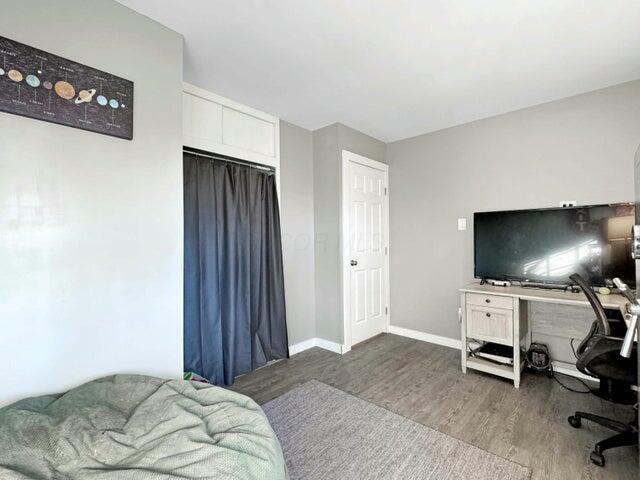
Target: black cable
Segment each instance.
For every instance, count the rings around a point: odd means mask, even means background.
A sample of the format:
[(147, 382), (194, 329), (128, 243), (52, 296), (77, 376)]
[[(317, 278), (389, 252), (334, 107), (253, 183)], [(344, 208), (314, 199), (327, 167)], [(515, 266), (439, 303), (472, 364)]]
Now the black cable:
[[(584, 386), (588, 391), (578, 390), (562, 382), (557, 376), (559, 373), (554, 371), (552, 361), (547, 347), (543, 344), (532, 343), (529, 349), (525, 354), (525, 360), (529, 368), (538, 372), (547, 372), (548, 376), (552, 377), (558, 384), (567, 390), (576, 393), (582, 394), (595, 393), (585, 382), (578, 378), (573, 377)], [(530, 355), (532, 351), (541, 353), (547, 355), (548, 361), (545, 365), (535, 365)], [(573, 345), (573, 337), (571, 340), (571, 347), (575, 357), (578, 358)], [(568, 376), (570, 375), (562, 374)]]
[[(573, 392), (573, 393), (586, 394), (594, 393), (594, 391), (582, 380), (578, 378), (574, 377), (573, 378), (582, 384), (588, 391), (577, 390), (563, 383), (557, 378), (558, 372), (552, 371), (552, 378), (560, 385), (567, 390)], [(562, 374), (561, 375), (569, 376), (570, 375)]]
[[(558, 375), (571, 376), (566, 374), (561, 374), (558, 372), (554, 372), (551, 360), (549, 356), (549, 363), (544, 369), (548, 371), (549, 375), (563, 388), (574, 393), (583, 394), (587, 394), (594, 393), (594, 390), (580, 378), (572, 377), (583, 385), (588, 391), (579, 390), (575, 389), (559, 380)], [(544, 370), (542, 369), (536, 368), (530, 360), (527, 351), (524, 354), (525, 361), (529, 367), (539, 372)], [(467, 345), (469, 356), (477, 358), (476, 353), (480, 348), (472, 349), (470, 345)], [(507, 364), (488, 358), (482, 357), (483, 360), (500, 365), (507, 365)], [(573, 344), (573, 339), (571, 339), (571, 347), (577, 359), (577, 357)], [(482, 347), (483, 342), (478, 342)]]
[(578, 359), (578, 356), (574, 347), (573, 343), (575, 339), (573, 338), (571, 338), (570, 342), (571, 348), (575, 358)]

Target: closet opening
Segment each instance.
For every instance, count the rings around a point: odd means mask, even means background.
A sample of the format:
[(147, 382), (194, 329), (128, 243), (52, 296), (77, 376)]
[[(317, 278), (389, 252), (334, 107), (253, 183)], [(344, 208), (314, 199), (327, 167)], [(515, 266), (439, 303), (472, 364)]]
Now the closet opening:
[(230, 385), (236, 376), (252, 371), (271, 361), (288, 357), (281, 233), (275, 169), (243, 160), (185, 147), (183, 154), (184, 202), (184, 371), (199, 374), (212, 383)]

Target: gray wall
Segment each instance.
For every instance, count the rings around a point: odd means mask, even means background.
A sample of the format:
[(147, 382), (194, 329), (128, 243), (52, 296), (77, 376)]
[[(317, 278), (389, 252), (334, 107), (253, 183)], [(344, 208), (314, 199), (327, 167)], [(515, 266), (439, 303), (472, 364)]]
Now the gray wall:
[(181, 144), (182, 38), (177, 34), (111, 0), (69, 0), (58, 2), (0, 0), (0, 29), (1, 35), (135, 81), (135, 121), (133, 142), (0, 112), (0, 321), (0, 404), (28, 395), (57, 391), (96, 377), (117, 372), (136, 372), (168, 377), (180, 377), (182, 368), (182, 187)]
[(339, 321), (339, 316), (341, 309), (339, 286), (340, 275), (339, 270), (339, 191), (338, 144), (337, 123), (313, 132), (314, 210), (314, 221), (316, 242), (315, 249), (315, 289), (316, 307), (315, 316), (317, 337), (340, 343), (342, 336)]
[(313, 172), (313, 139), (312, 132), (283, 121), (280, 122), (281, 202), (283, 255), (288, 332), (290, 345), (316, 337), (315, 326), (314, 224)]
[(386, 145), (382, 142), (344, 125), (336, 123), (313, 132), (314, 168), (314, 214), (316, 239), (315, 262), (316, 330), (319, 338), (339, 343), (343, 343), (342, 301), (340, 243), (341, 152), (344, 149), (386, 163)]
[[(392, 324), (428, 333), (455, 338), (460, 338), (457, 312), (459, 300), (457, 289), (473, 279), (472, 216), (474, 211), (558, 206), (560, 200), (575, 200), (582, 204), (633, 201), (633, 157), (640, 140), (640, 80), (389, 144), (386, 149), (390, 166), (390, 260)], [(457, 217), (467, 217), (468, 231), (457, 231)]]
[[(377, 139), (345, 125), (336, 122), (335, 126), (337, 131), (337, 142), (339, 151), (346, 150), (369, 158), (383, 163), (387, 163), (386, 154), (387, 147), (385, 143)], [(341, 169), (339, 165), (339, 173)]]

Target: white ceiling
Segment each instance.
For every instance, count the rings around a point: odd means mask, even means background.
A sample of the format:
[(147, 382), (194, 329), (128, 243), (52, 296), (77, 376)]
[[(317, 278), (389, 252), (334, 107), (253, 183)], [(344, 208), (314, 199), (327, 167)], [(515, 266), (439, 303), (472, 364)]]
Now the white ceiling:
[(261, 0), (119, 0), (126, 5), (185, 35), (185, 81), (270, 113), (311, 130), (338, 121), (388, 142), (640, 78), (640, 0)]

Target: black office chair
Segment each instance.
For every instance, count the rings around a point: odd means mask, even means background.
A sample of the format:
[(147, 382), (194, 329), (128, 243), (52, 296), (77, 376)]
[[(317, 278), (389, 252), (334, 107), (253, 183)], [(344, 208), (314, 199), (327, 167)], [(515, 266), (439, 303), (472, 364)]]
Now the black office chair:
[[(576, 352), (578, 357), (576, 366), (582, 373), (600, 379), (599, 388), (593, 392), (603, 399), (622, 404), (632, 404), (637, 402), (636, 392), (631, 389), (631, 385), (637, 385), (638, 370), (637, 355), (637, 346), (634, 345), (629, 358), (622, 357), (620, 353), (626, 331), (625, 321), (614, 322), (607, 319), (603, 306), (592, 289), (579, 274), (574, 274), (569, 278), (578, 285), (585, 294), (595, 313), (596, 317), (588, 334), (580, 344)], [(589, 413), (577, 412), (567, 420), (574, 428), (580, 428), (583, 419), (592, 421), (618, 433), (597, 443), (590, 457), (593, 463), (600, 466), (605, 465), (604, 451), (612, 448), (638, 445), (638, 408), (637, 403), (634, 407), (634, 420), (629, 424)]]

